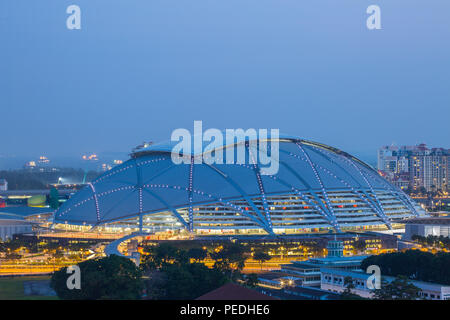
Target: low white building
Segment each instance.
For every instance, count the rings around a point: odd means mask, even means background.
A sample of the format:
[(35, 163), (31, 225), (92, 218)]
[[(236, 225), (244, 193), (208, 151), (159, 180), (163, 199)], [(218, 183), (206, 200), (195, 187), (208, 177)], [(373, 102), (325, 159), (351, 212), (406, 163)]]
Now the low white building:
[[(327, 269), (323, 268), (321, 271), (321, 289), (324, 290), (337, 293), (342, 293), (346, 288), (344, 279), (349, 276), (353, 282), (354, 288), (351, 292), (365, 298), (372, 298), (374, 293), (374, 289), (369, 289), (367, 285), (367, 280), (372, 274), (354, 271), (347, 271), (339, 269)], [(450, 286), (419, 281), (410, 280), (410, 282), (421, 290), (419, 294), (423, 299), (434, 300), (450, 300)], [(396, 278), (387, 276), (382, 276), (382, 280), (389, 282), (393, 281)]]
[(15, 234), (32, 232), (32, 223), (26, 220), (21, 216), (13, 214), (0, 213), (0, 241), (5, 241), (12, 238), (13, 235)]
[(405, 224), (405, 233), (401, 239), (408, 240), (412, 240), (412, 237), (415, 235), (426, 237), (430, 235), (435, 236), (439, 236), (450, 237), (450, 217), (432, 217), (428, 218), (420, 218), (408, 220)]

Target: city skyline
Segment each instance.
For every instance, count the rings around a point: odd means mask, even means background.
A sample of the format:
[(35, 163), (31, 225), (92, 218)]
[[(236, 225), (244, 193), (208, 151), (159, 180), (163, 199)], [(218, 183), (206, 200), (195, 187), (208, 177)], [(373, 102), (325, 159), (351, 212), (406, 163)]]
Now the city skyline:
[(450, 169), (450, 149), (444, 148), (430, 148), (425, 144), (421, 144), (414, 146), (383, 146), (379, 148), (377, 166), (379, 173), (396, 186), (402, 189), (411, 189), (416, 190), (424, 188), (427, 192), (432, 191), (448, 192), (448, 180)]
[[(52, 165), (59, 167), (83, 167), (83, 164), (88, 164), (83, 157), (83, 156), (95, 154), (98, 155), (100, 164), (107, 162), (112, 162), (116, 160), (124, 160), (128, 159), (131, 152), (137, 146), (132, 146), (129, 151), (101, 152), (82, 152), (78, 154), (74, 153), (70, 155), (61, 156), (56, 153), (54, 154), (50, 154), (43, 152), (38, 152), (32, 155), (13, 155), (5, 153), (5, 154), (0, 153), (0, 170), (12, 170), (24, 168), (31, 161), (38, 161), (39, 157), (49, 157)], [(379, 164), (379, 158), (378, 153), (381, 148), (390, 147), (418, 146), (422, 144), (431, 149), (436, 148), (441, 149), (441, 148), (450, 150), (450, 147), (444, 146), (436, 146), (425, 143), (420, 143), (408, 145), (404, 144), (390, 143), (392, 144), (381, 144), (375, 149), (368, 153), (352, 152), (351, 150), (347, 150), (351, 154), (364, 161), (375, 168), (377, 168)], [(157, 143), (162, 141), (154, 141)]]

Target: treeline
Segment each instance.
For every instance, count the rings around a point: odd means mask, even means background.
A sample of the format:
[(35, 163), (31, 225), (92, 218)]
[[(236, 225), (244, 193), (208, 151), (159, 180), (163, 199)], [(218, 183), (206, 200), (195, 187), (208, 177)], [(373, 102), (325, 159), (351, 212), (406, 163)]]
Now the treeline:
[[(141, 260), (140, 268), (148, 278), (145, 284), (147, 295), (147, 299), (165, 300), (194, 299), (208, 292), (213, 290), (230, 281), (242, 281), (250, 286), (254, 286), (255, 277), (246, 278), (241, 272), (244, 266), (245, 260), (250, 256), (244, 247), (238, 244), (228, 243), (209, 252), (202, 248), (195, 248), (185, 249), (177, 248), (169, 244), (164, 243), (156, 246), (148, 246), (144, 247), (144, 254)], [(208, 257), (214, 261), (212, 269), (200, 262)]]
[[(52, 276), (50, 285), (55, 291), (60, 299), (71, 300), (93, 300), (106, 299), (117, 300), (121, 299), (128, 300), (140, 299), (144, 288), (144, 284), (141, 271), (130, 259), (113, 255), (99, 259), (91, 260), (87, 260), (78, 264), (79, 270), (79, 283), (77, 283), (77, 278), (69, 279), (70, 274), (75, 271), (67, 272), (67, 266), (55, 272)], [(69, 283), (75, 286), (69, 288)]]
[(424, 187), (420, 187), (416, 189), (414, 189), (410, 187), (409, 187), (404, 191), (409, 195), (424, 195), (431, 198), (444, 195), (444, 191), (440, 188), (436, 188), (435, 186), (432, 186), (432, 190), (428, 191)]
[(362, 261), (361, 268), (365, 271), (369, 265), (377, 265), (380, 267), (382, 275), (391, 276), (405, 276), (409, 279), (436, 283), (450, 285), (450, 253), (441, 252), (434, 254), (417, 250), (406, 250), (408, 251), (377, 255), (369, 257)]
[[(68, 182), (78, 183), (82, 182), (85, 174), (85, 171), (81, 169), (63, 168), (56, 171), (43, 172), (32, 170), (25, 170), (27, 169), (18, 170), (0, 171), (0, 178), (8, 180), (8, 190), (33, 190), (46, 189), (49, 184), (54, 184), (58, 182), (59, 177), (63, 177)], [(86, 175), (86, 182), (90, 181), (97, 177), (100, 173), (93, 171), (89, 171)]]
[[(140, 266), (138, 267), (129, 259), (112, 255), (105, 258), (85, 261), (78, 264), (81, 273), (80, 290), (70, 290), (67, 285), (68, 274), (67, 267), (55, 272), (52, 277), (51, 286), (61, 299), (130, 299), (179, 300), (192, 300), (223, 285), (228, 282), (237, 282), (249, 287), (255, 287), (257, 282), (257, 274), (245, 275), (241, 273), (249, 254), (242, 245), (231, 243), (218, 247), (211, 251), (200, 248), (181, 249), (166, 243), (144, 247)], [(201, 262), (208, 257), (214, 261), (214, 265), (210, 268)]]
[(34, 238), (26, 239), (17, 238), (4, 241), (0, 241), (0, 252), (11, 252), (16, 250), (21, 249), (29, 253), (38, 253), (45, 250), (50, 251), (58, 249), (63, 247), (66, 251), (73, 251), (86, 250), (90, 248), (93, 244), (88, 242), (84, 243), (67, 241), (59, 241), (46, 240)]
[(431, 246), (441, 248), (445, 248), (450, 250), (450, 239), (449, 237), (428, 235), (427, 237), (426, 237), (418, 235), (413, 235), (411, 238), (412, 240), (417, 242), (422, 245), (427, 246)]

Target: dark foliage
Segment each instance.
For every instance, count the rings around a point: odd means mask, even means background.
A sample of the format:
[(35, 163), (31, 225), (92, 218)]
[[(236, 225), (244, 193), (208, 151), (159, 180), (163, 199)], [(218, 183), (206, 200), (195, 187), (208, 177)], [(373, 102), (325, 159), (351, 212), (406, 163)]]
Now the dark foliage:
[(156, 290), (163, 294), (159, 296), (152, 293), (152, 287), (147, 287), (150, 295), (157, 299), (167, 299), (171, 300), (186, 299), (194, 299), (225, 284), (228, 280), (226, 276), (219, 270), (215, 268), (210, 269), (204, 265), (199, 263), (185, 263), (183, 264), (168, 264), (162, 267), (160, 270), (165, 276), (165, 281), (163, 281), (163, 286), (164, 290), (160, 290), (161, 286)]
[(364, 271), (370, 265), (377, 265), (380, 267), (382, 275), (393, 276), (405, 276), (410, 279), (443, 284), (450, 285), (450, 253), (446, 253), (442, 252), (434, 254), (417, 250), (408, 250), (404, 252), (400, 252), (384, 254), (369, 257), (362, 261), (361, 267)]
[(67, 268), (64, 268), (54, 273), (51, 280), (51, 286), (56, 292), (61, 299), (80, 300), (115, 299), (140, 299), (142, 294), (143, 284), (141, 277), (141, 272), (131, 260), (114, 255), (105, 258), (94, 260), (88, 260), (78, 264), (81, 274), (81, 289), (68, 289), (67, 284), (67, 280), (70, 274), (67, 274)]
[(384, 282), (381, 286), (381, 289), (375, 290), (374, 299), (379, 300), (416, 300), (420, 298), (419, 295), (420, 289), (413, 285), (407, 278), (403, 276), (399, 276), (393, 281), (389, 283)]

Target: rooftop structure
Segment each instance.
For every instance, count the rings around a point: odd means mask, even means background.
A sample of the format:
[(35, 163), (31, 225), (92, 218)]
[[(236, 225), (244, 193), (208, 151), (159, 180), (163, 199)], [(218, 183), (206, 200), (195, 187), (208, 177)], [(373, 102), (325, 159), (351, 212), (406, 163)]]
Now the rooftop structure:
[(233, 283), (228, 283), (216, 289), (197, 298), (196, 300), (277, 300), (277, 299), (265, 294), (259, 292), (255, 290), (244, 287)]
[[(68, 225), (89, 229), (93, 227), (129, 232), (186, 231), (198, 235), (280, 235), (394, 228), (406, 219), (425, 214), (408, 196), (378, 175), (377, 171), (358, 159), (336, 148), (290, 136), (283, 136), (279, 138), (263, 140), (268, 144), (275, 142), (279, 143), (279, 156), (274, 158), (280, 170), (274, 175), (263, 175), (258, 164), (227, 164), (228, 151), (232, 150), (232, 157), (243, 150), (246, 160), (261, 151), (259, 142), (246, 137), (233, 143), (181, 153), (183, 157), (189, 159), (188, 163), (175, 164), (171, 159), (174, 143), (151, 144), (136, 150), (129, 160), (104, 173), (62, 205), (55, 215), (57, 227)], [(224, 164), (197, 162), (199, 158), (206, 159), (216, 152), (223, 152)]]
[[(291, 298), (292, 296), (296, 299), (305, 300), (340, 300), (340, 295), (335, 293), (317, 288), (309, 287), (300, 287), (288, 287), (283, 290), (283, 293), (287, 295), (286, 298)], [(284, 295), (280, 294), (281, 297), (284, 297)]]

